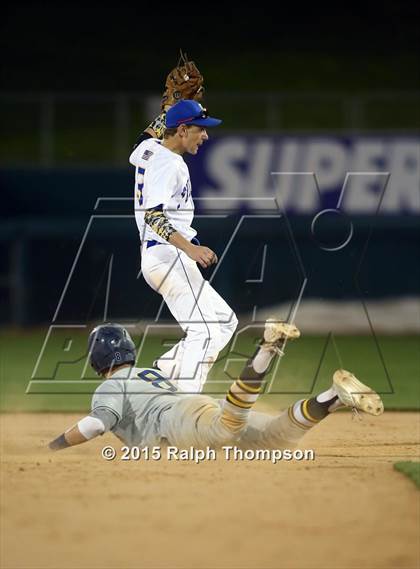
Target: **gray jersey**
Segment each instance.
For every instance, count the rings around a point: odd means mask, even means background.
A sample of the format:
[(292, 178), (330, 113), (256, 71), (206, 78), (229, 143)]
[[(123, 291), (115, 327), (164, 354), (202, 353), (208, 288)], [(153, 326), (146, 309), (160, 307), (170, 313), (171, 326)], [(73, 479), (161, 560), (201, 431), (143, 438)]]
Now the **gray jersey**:
[[(293, 444), (300, 439), (305, 431), (299, 425), (292, 421), (287, 410), (276, 417), (241, 409), (235, 409), (229, 402), (215, 399), (201, 394), (189, 395), (182, 392), (156, 369), (144, 368), (124, 368), (113, 374), (112, 378), (105, 381), (97, 388), (92, 399), (92, 414), (102, 419), (106, 430), (110, 430), (124, 443), (129, 446), (154, 446), (166, 441), (170, 444), (180, 447), (194, 446), (199, 447), (209, 446), (213, 447), (234, 442), (244, 448), (280, 448), (285, 445)], [(238, 416), (240, 420), (240, 428), (238, 429)]]
[(192, 397), (177, 390), (177, 388), (157, 370), (148, 368), (125, 368), (116, 372), (111, 379), (107, 379), (96, 389), (92, 399), (91, 412), (103, 410), (111, 411), (114, 420), (106, 426), (127, 445), (158, 445), (162, 437), (161, 423), (163, 414), (181, 399)]

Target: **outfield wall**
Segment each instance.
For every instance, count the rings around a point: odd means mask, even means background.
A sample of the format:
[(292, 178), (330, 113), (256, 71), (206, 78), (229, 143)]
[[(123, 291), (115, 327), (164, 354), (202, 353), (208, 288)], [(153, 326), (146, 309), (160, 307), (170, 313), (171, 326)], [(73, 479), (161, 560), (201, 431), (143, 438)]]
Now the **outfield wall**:
[[(420, 270), (418, 264), (420, 194), (419, 190), (420, 162), (418, 137), (394, 136), (279, 136), (235, 135), (211, 139), (195, 157), (186, 157), (190, 166), (196, 205), (195, 227), (202, 242), (215, 250), (221, 260), (216, 268), (204, 274), (240, 315), (281, 304), (296, 305), (297, 299), (343, 302), (416, 298), (420, 295)], [(0, 169), (0, 182), (3, 204), (0, 231), (1, 286), (0, 323), (22, 325), (52, 322), (85, 322), (104, 318), (136, 320), (171, 317), (160, 306), (159, 299), (139, 277), (140, 261), (138, 232), (133, 217), (133, 170), (127, 163), (127, 168), (47, 169)]]

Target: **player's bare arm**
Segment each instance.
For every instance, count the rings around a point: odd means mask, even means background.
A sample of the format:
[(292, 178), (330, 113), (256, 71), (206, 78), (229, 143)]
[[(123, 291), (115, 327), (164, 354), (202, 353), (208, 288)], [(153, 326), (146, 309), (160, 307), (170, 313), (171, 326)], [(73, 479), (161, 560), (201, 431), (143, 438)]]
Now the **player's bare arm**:
[(207, 247), (193, 244), (176, 231), (164, 213), (161, 205), (157, 207), (146, 210), (144, 219), (146, 224), (161, 237), (168, 241), (172, 245), (183, 251), (193, 260), (200, 264), (201, 267), (206, 268), (210, 266), (218, 261), (217, 255), (212, 250)]
[(66, 431), (55, 439), (49, 443), (49, 448), (54, 451), (81, 444), (86, 442), (104, 433), (105, 427), (102, 421), (98, 418), (89, 415), (80, 420), (77, 424), (71, 427)]
[(179, 232), (174, 232), (170, 237), (169, 242), (186, 253), (190, 258), (199, 264), (202, 268), (206, 268), (218, 262), (218, 257), (209, 247), (194, 244), (187, 240)]

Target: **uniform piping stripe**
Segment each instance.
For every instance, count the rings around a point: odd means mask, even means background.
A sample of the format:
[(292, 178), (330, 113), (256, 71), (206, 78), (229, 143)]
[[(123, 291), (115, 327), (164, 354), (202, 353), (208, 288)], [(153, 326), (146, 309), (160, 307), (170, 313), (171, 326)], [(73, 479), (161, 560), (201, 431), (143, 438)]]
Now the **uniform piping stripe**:
[(288, 414), (291, 421), (297, 426), (302, 429), (306, 430), (310, 429), (310, 426), (305, 425), (299, 422), (294, 416), (292, 407), (289, 407), (288, 410)]
[(308, 401), (310, 400), (304, 400), (301, 406), (301, 410), (304, 417), (309, 421), (313, 423), (318, 423), (319, 421), (313, 418), (309, 413), (307, 406), (308, 406)]
[(100, 409), (106, 409), (112, 412), (117, 418), (120, 421), (122, 417), (121, 416), (115, 409), (106, 405), (101, 405), (94, 407), (91, 411), (93, 412)]
[(246, 421), (245, 416), (236, 416), (228, 412), (225, 407), (220, 418), (220, 422), (225, 426), (231, 431), (235, 433), (241, 431)]
[(238, 399), (229, 391), (227, 395), (226, 394), (226, 399), (231, 403), (236, 406), (245, 409), (250, 409), (253, 405), (253, 403), (245, 403)]
[[(249, 394), (243, 393), (239, 393), (235, 391), (233, 391), (231, 386), (231, 388), (229, 391), (232, 397), (233, 397), (238, 401), (242, 403), (247, 404), (253, 405), (256, 399), (256, 398), (255, 394), (250, 397), (254, 397), (251, 401), (247, 399), (251, 396)], [(241, 399), (243, 398), (240, 396), (242, 396), (246, 399)]]
[(252, 387), (247, 384), (245, 384), (240, 378), (236, 380), (236, 383), (240, 388), (248, 393), (252, 394), (256, 394), (260, 392), (261, 388), (262, 387), (254, 388), (256, 387)]
[(244, 408), (250, 408), (253, 406), (254, 402), (250, 402), (241, 400), (237, 395), (230, 390), (229, 391), (227, 396), (235, 403), (235, 404)]

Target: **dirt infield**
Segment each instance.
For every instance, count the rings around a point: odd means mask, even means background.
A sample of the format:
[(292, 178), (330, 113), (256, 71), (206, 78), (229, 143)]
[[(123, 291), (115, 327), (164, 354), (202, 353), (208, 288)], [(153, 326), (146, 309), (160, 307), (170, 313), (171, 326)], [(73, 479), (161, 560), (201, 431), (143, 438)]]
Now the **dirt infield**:
[(349, 413), (339, 413), (327, 419), (306, 436), (299, 448), (313, 448), (317, 456), (313, 462), (226, 461), (220, 452), (217, 460), (200, 463), (157, 461), (105, 461), (99, 452), (107, 444), (121, 448), (119, 440), (108, 434), (86, 445), (53, 454), (46, 450), (45, 444), (78, 419), (77, 415), (49, 414), (1, 415), (1, 568), (116, 568), (300, 568), (419, 568), (420, 511), (418, 491), (413, 483), (391, 468), (394, 461), (419, 457), (419, 415), (412, 413), (388, 413), (381, 417), (353, 421)]

